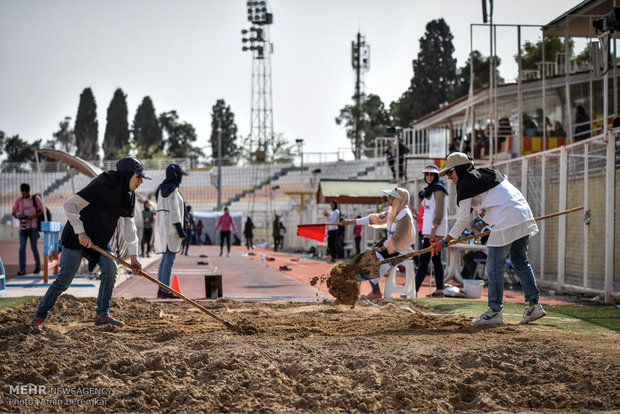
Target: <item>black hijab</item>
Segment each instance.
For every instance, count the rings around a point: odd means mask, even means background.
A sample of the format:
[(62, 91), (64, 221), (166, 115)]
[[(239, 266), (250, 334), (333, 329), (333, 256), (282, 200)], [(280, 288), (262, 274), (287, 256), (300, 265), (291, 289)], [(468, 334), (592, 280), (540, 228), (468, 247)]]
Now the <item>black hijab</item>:
[(423, 198), (427, 198), (431, 196), (433, 192), (438, 191), (444, 191), (447, 196), (448, 194), (447, 190), (442, 180), (441, 181), (438, 174), (433, 173), (433, 181), (424, 188), (419, 195), (419, 196)]
[[(108, 171), (102, 173), (76, 194), (90, 203), (80, 211), (80, 219), (83, 223), (85, 232), (94, 244), (103, 249), (111, 250), (109, 243), (115, 231), (120, 217), (133, 217), (135, 204), (135, 193), (129, 187), (129, 182), (135, 173), (130, 171)], [(79, 238), (70, 222), (66, 223), (61, 239), (63, 246), (74, 250), (83, 249), (83, 256), (89, 260), (89, 271), (93, 269), (98, 262), (100, 254), (92, 249), (85, 249), (79, 242)]]
[(456, 185), (457, 191), (457, 206), (459, 205), (460, 201), (480, 194), (493, 188), (502, 182), (506, 178), (498, 171), (487, 168), (474, 168), (473, 163), (457, 166), (454, 169), (458, 177), (458, 180)]
[(171, 163), (166, 169), (166, 178), (158, 187), (156, 193), (156, 199), (158, 199), (160, 193), (165, 198), (169, 196), (172, 192), (180, 186), (182, 179), (183, 174), (180, 166), (176, 163)]

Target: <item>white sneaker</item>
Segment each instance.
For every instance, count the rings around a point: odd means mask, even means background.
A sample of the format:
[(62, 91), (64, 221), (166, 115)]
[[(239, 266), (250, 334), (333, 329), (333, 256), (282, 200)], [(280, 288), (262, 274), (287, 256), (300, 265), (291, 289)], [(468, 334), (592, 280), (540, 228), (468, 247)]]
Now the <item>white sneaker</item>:
[(472, 321), (474, 324), (481, 325), (496, 325), (503, 324), (503, 320), (502, 311), (496, 311), (488, 308), (484, 313), (477, 318)]
[(523, 316), (519, 324), (526, 324), (530, 322), (535, 321), (547, 315), (545, 311), (540, 304), (535, 304), (533, 305), (527, 305), (524, 312)]

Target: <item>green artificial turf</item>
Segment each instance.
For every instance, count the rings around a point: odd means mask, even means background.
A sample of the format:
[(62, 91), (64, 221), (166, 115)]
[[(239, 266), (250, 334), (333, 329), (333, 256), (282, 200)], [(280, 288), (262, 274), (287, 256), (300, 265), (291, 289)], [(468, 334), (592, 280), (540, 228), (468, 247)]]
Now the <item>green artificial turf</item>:
[[(620, 310), (613, 305), (598, 305), (594, 306), (572, 305), (543, 305), (548, 316), (532, 323), (536, 324), (552, 326), (568, 332), (591, 333), (607, 333), (611, 332), (620, 333)], [(483, 301), (469, 301), (449, 299), (416, 299), (417, 302), (437, 310), (450, 312), (473, 318), (477, 317), (487, 309), (487, 303)], [(504, 303), (503, 313), (504, 323), (518, 324), (525, 308), (525, 304), (517, 303)]]
[(14, 308), (26, 303), (30, 303), (36, 299), (39, 299), (39, 296), (24, 296), (20, 297), (9, 297), (5, 298), (0, 296), (0, 309), (9, 308)]

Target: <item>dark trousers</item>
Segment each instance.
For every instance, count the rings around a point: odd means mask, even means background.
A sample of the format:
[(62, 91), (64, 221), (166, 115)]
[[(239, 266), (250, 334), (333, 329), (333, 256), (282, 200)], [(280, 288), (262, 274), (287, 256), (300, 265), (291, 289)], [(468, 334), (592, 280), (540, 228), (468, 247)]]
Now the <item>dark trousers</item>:
[(467, 279), (473, 277), (477, 264), (474, 260), (475, 259), (479, 258), (484, 259), (488, 258), (485, 252), (479, 251), (472, 251), (467, 253), (463, 257), (464, 266), (461, 273), (462, 277)]
[[(141, 247), (141, 252), (142, 256), (150, 254), (151, 248), (152, 232), (152, 228), (144, 228), (143, 231), (143, 235)], [(146, 246), (146, 252), (145, 249), (145, 244)]]
[[(416, 274), (416, 292), (418, 291), (427, 274), (429, 262), (432, 260), (434, 266), (436, 286), (436, 290), (443, 290), (444, 286), (444, 271), (441, 259), (441, 251), (440, 253), (436, 253), (431, 257), (431, 253), (427, 253), (419, 256), (419, 265)], [(429, 238), (423, 238), (422, 250), (430, 247), (430, 242)]]
[(253, 236), (247, 236), (247, 235), (245, 236), (246, 242), (246, 246), (248, 250), (252, 249), (253, 247)]
[(329, 230), (328, 233), (328, 245), (329, 253), (331, 256), (333, 260), (337, 259), (339, 250), (338, 246), (339, 240), (338, 234), (338, 230), (337, 229), (335, 230)]
[(221, 252), (223, 251), (224, 241), (225, 240), (227, 240), (227, 247), (229, 253), (230, 251), (231, 243), (230, 239), (231, 233), (230, 231), (223, 231), (223, 229), (220, 233), (220, 244)]
[(359, 255), (361, 251), (361, 237), (357, 237), (353, 240), (355, 241), (356, 254)]

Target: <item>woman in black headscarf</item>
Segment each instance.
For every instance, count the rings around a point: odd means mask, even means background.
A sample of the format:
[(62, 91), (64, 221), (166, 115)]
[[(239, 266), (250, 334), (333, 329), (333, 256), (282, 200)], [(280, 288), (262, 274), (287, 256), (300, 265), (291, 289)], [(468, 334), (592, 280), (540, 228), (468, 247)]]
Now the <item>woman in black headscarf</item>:
[(101, 270), (101, 281), (97, 302), (95, 325), (110, 324), (116, 326), (124, 326), (123, 322), (112, 318), (109, 314), (110, 302), (117, 274), (117, 266), (113, 260), (91, 249), (91, 244), (108, 251), (112, 250), (109, 244), (120, 220), (121, 233), (127, 245), (132, 265), (137, 271), (142, 268), (137, 258), (138, 250), (138, 239), (136, 227), (133, 218), (135, 203), (135, 191), (142, 182), (143, 178), (151, 179), (145, 172), (143, 164), (134, 157), (125, 157), (116, 164), (117, 170), (104, 172), (94, 179), (84, 188), (65, 202), (64, 207), (68, 219), (60, 239), (63, 246), (61, 265), (57, 279), (50, 287), (40, 304), (32, 324), (36, 329), (42, 329), (44, 321), (49, 315), (59, 295), (68, 288), (76, 273), (83, 257), (88, 258), (90, 271), (98, 264)]
[[(182, 245), (182, 241), (187, 237), (183, 227), (184, 219), (186, 215), (184, 200), (178, 189), (182, 181), (183, 175), (187, 175), (177, 163), (171, 163), (166, 170), (166, 178), (159, 186), (156, 191), (157, 209), (157, 222), (155, 234), (154, 251), (162, 254), (162, 259), (160, 263), (158, 274), (158, 279), (163, 283), (169, 286), (172, 269), (177, 254), (181, 249)], [(157, 294), (158, 298), (170, 298), (176, 296), (160, 287)]]

